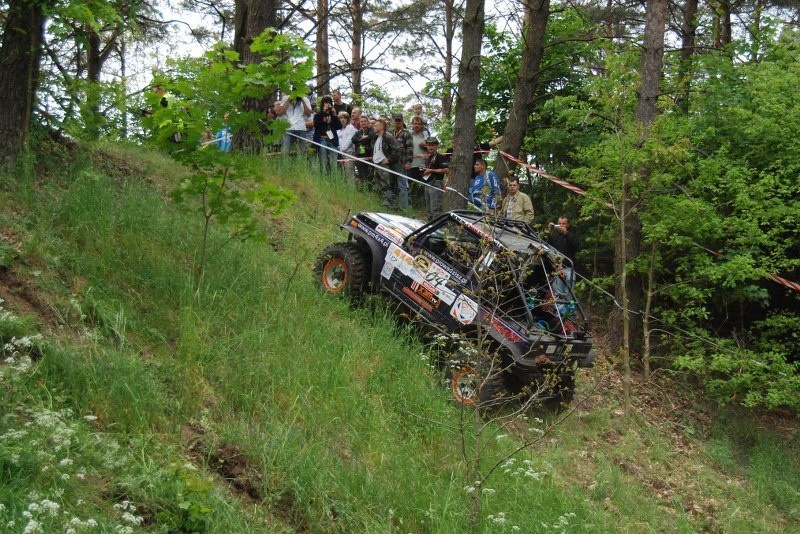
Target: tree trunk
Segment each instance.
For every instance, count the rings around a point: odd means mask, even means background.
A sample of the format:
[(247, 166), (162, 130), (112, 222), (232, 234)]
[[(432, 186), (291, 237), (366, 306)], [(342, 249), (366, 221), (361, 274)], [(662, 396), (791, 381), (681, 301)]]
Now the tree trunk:
[[(526, 22), (524, 34), (524, 49), (515, 87), (513, 104), (503, 134), (503, 139), (500, 146), (502, 151), (506, 152), (515, 157), (519, 156), (528, 126), (529, 118), (534, 108), (534, 97), (540, 74), (540, 67), (544, 49), (545, 36), (549, 15), (550, 0), (526, 0)], [(505, 183), (505, 179), (517, 165), (505, 158), (499, 157), (495, 166), (495, 172), (500, 180), (501, 185)]]
[(102, 63), (101, 56), (101, 39), (99, 33), (89, 26), (86, 30), (87, 46), (87, 60), (86, 101), (83, 107), (83, 120), (85, 128), (84, 134), (90, 139), (95, 140), (99, 138), (100, 134), (101, 120), (99, 112), (100, 108), (100, 88), (99, 83)]
[(713, 22), (712, 27), (714, 44), (714, 48), (721, 49), (730, 44), (732, 36), (731, 11), (731, 3), (727, 0), (709, 0), (709, 5), (712, 11)]
[(444, 0), (445, 27), (445, 54), (443, 72), (444, 91), (442, 95), (442, 119), (444, 124), (448, 124), (452, 113), (452, 97), (453, 93), (452, 84), (452, 76), (454, 59), (453, 50), (453, 42), (455, 38), (454, 9), (454, 0)]
[[(630, 361), (631, 353), (631, 326), (629, 293), (627, 289), (628, 275), (628, 267), (626, 262), (622, 262), (619, 274), (621, 291), (620, 298), (622, 305), (622, 315), (623, 341), (621, 351), (622, 366), (623, 406), (626, 417), (630, 414), (632, 402), (631, 385), (632, 381)], [(621, 205), (620, 222), (620, 233), (624, 236), (627, 232), (627, 228), (629, 213), (628, 209), (627, 194), (629, 187), (628, 183), (629, 179), (626, 175), (623, 179), (623, 197)], [(628, 253), (626, 240), (624, 238), (617, 242), (620, 250), (618, 256), (624, 258)]]
[(668, 0), (649, 0), (647, 6), (641, 64), (641, 84), (638, 92), (636, 118), (645, 131), (658, 114), (657, 101), (660, 94), (660, 85), (663, 75), (664, 37), (668, 4)]
[[(245, 65), (260, 62), (262, 58), (257, 54), (252, 52), (250, 48), (255, 38), (259, 36), (267, 27), (275, 27), (277, 20), (277, 10), (281, 0), (236, 0), (234, 46), (234, 50), (239, 53), (239, 62)], [(263, 136), (260, 132), (246, 131), (234, 132), (233, 143), (234, 147), (246, 153), (258, 153), (263, 146)], [(262, 99), (247, 97), (242, 102), (243, 111), (257, 112), (266, 115), (272, 99), (268, 97)]]
[(127, 73), (126, 50), (126, 40), (124, 34), (120, 40), (120, 52), (121, 86), (119, 90), (120, 96), (118, 106), (120, 110), (122, 119), (121, 125), (122, 129), (121, 136), (124, 140), (128, 138), (128, 104), (126, 96), (128, 87), (127, 84)]
[(682, 44), (679, 61), (678, 80), (679, 89), (678, 87), (677, 107), (684, 114), (688, 114), (690, 102), (690, 97), (693, 68), (693, 58), (695, 51), (696, 40), (698, 0), (685, 0), (683, 11), (683, 18), (681, 26), (681, 36)]
[(364, 33), (363, 8), (361, 0), (352, 0), (350, 9), (352, 17), (352, 25), (353, 39), (351, 59), (352, 67), (351, 74), (353, 95), (362, 95), (362, 76), (363, 58), (362, 56)]
[(643, 341), (644, 345), (642, 354), (643, 374), (645, 380), (649, 380), (651, 369), (650, 363), (651, 351), (651, 339), (650, 314), (655, 293), (655, 272), (657, 253), (657, 245), (655, 241), (652, 245), (650, 264), (648, 274), (645, 307), (642, 320), (643, 332)]
[[(665, 29), (668, 0), (649, 0), (647, 6), (641, 64), (641, 79), (637, 98), (636, 119), (642, 131), (639, 143), (641, 146), (648, 134), (647, 129), (657, 116), (657, 103), (660, 92), (660, 84), (663, 74), (664, 33)], [(615, 273), (617, 277), (615, 291), (618, 302), (627, 301), (623, 313), (629, 310), (641, 310), (643, 281), (639, 273), (627, 272), (623, 282), (622, 273), (627, 271), (627, 265), (639, 255), (641, 243), (642, 226), (638, 213), (639, 206), (642, 200), (631, 186), (633, 181), (627, 175), (623, 180), (622, 209), (625, 215), (617, 230), (615, 258)], [(632, 323), (630, 335), (626, 336), (619, 329), (619, 321), (615, 321), (616, 326), (612, 342), (618, 347), (622, 337), (627, 337), (628, 342), (641, 340), (641, 322)], [(649, 181), (650, 169), (645, 165), (636, 171), (640, 190)], [(629, 344), (626, 348), (630, 354), (631, 348)]]
[(12, 164), (16, 162), (21, 151), (27, 143), (38, 79), (45, 18), (43, 12), (44, 2), (21, 0), (10, 0), (0, 48), (0, 164)]
[(105, 118), (100, 112), (102, 92), (100, 82), (103, 66), (114, 49), (122, 26), (118, 22), (109, 36), (104, 46), (101, 35), (96, 29), (86, 26), (85, 33), (87, 45), (86, 54), (87, 58), (86, 67), (87, 78), (86, 91), (86, 101), (82, 112), (85, 128), (85, 135), (90, 139), (98, 140), (102, 128), (105, 122)]
[(762, 0), (756, 0), (752, 17), (751, 43), (750, 60), (753, 63), (758, 63), (760, 60), (760, 54), (762, 43), (764, 39), (762, 24), (762, 15), (764, 7), (764, 4)]
[(316, 39), (316, 61), (317, 81), (316, 85), (317, 95), (321, 97), (330, 93), (330, 69), (329, 58), (328, 35), (328, 0), (317, 0), (317, 16)]
[[(480, 74), (481, 46), (485, 23), (484, 10), (484, 0), (467, 0), (462, 32), (462, 53), (458, 75), (459, 83), (456, 98), (456, 114), (453, 140), (454, 152), (451, 161), (448, 188), (463, 192), (467, 191), (469, 178), (471, 174), (476, 131), (475, 121), (477, 105), (477, 96)], [(466, 200), (460, 196), (449, 192), (445, 197), (445, 210), (466, 208)]]

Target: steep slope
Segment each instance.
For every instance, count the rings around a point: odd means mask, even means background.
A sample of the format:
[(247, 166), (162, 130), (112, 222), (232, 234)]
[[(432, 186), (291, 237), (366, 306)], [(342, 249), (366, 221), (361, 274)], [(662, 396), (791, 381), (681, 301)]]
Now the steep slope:
[[(374, 208), (377, 200), (339, 179), (321, 177), (300, 162), (264, 161), (262, 170), (277, 185), (293, 189), (299, 198), (283, 215), (263, 218), (266, 243), (229, 241), (222, 231), (213, 231), (208, 265), (198, 290), (191, 280), (202, 224), (195, 214), (178, 211), (165, 194), (184, 171), (168, 160), (134, 147), (108, 146), (85, 153), (43, 152), (36, 177), (0, 177), (0, 297), (4, 299), (0, 325), (5, 361), (0, 366), (0, 526), (20, 532), (35, 522), (42, 531), (118, 527), (154, 531), (452, 532), (463, 531), (785, 531), (797, 528), (800, 515), (797, 424), (783, 419), (784, 431), (774, 434), (757, 420), (713, 411), (674, 381), (639, 384), (638, 414), (624, 419), (618, 407), (616, 375), (606, 358), (581, 380), (574, 411), (559, 415), (532, 413), (506, 420), (455, 407), (431, 362), (426, 340), (396, 319), (379, 298), (357, 308), (320, 294), (309, 274), (318, 250), (343, 236), (336, 228), (348, 210)], [(525, 441), (527, 450), (512, 454)]]

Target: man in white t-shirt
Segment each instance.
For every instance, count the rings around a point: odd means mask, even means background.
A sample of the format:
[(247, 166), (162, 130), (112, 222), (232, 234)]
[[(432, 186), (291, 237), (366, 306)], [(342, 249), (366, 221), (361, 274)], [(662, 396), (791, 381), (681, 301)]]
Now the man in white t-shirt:
[(312, 109), (308, 98), (301, 96), (297, 96), (293, 98), (289, 95), (285, 95), (282, 99), (276, 102), (274, 106), (275, 112), (278, 118), (285, 120), (289, 123), (289, 127), (282, 140), (282, 152), (285, 156), (289, 154), (292, 146), (297, 145), (297, 151), (302, 154), (305, 154), (306, 146), (305, 138), (306, 134), (306, 116), (312, 113)]

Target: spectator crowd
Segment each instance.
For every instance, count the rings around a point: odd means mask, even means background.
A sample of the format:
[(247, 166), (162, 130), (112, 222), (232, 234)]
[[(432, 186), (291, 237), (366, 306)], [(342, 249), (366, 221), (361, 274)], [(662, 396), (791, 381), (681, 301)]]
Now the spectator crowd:
[[(409, 111), (408, 122), (403, 114), (371, 116), (359, 107), (344, 102), (340, 91), (336, 90), (329, 96), (324, 96), (317, 102), (313, 97), (313, 90), (310, 86), (304, 96), (285, 95), (277, 100), (270, 109), (269, 117), (285, 121), (288, 127), (280, 143), (280, 153), (288, 157), (307, 154), (310, 145), (323, 173), (340, 171), (353, 181), (370, 186), (379, 194), (384, 207), (407, 213), (409, 208), (409, 181), (423, 184), (428, 217), (433, 218), (443, 211), (443, 191), (449, 172), (449, 154), (441, 152), (441, 143), (431, 132), (431, 127), (420, 103), (414, 104)], [(472, 205), (487, 212), (495, 212), (501, 191), (496, 175), (487, 169), (487, 165), (481, 154), (499, 142), (500, 138), (476, 146), (475, 165), (467, 196)]]

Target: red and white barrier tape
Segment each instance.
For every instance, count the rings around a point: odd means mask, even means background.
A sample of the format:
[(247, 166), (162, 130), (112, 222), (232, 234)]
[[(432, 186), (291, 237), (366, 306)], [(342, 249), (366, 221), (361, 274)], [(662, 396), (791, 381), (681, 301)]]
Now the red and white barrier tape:
[(505, 152), (500, 151), (498, 152), (506, 158), (547, 179), (580, 195), (586, 195), (586, 191), (568, 182), (548, 174), (544, 171), (518, 159)]

